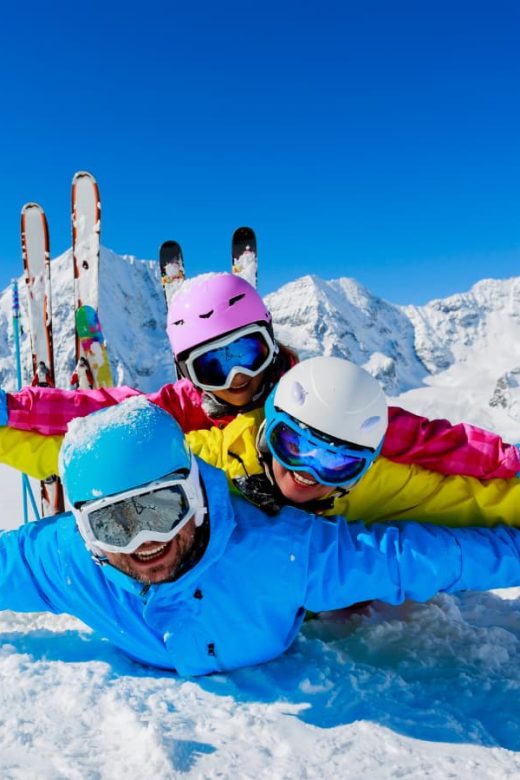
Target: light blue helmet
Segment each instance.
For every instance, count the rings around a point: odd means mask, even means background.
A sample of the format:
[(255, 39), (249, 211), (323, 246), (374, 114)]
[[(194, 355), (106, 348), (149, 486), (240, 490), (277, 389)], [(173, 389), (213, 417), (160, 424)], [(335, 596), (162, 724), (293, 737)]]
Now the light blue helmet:
[(70, 424), (60, 452), (60, 470), (66, 495), (73, 507), (77, 504), (138, 487), (175, 472), (189, 474), (192, 462), (191, 452), (181, 429), (172, 416), (142, 396), (137, 396), (83, 418), (78, 418)]

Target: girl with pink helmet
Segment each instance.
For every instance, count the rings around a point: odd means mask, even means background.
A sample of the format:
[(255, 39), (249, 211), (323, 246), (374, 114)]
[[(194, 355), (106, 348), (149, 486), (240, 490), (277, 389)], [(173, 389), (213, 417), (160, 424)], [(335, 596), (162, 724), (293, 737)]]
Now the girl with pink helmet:
[(231, 274), (208, 274), (187, 282), (173, 298), (168, 312), (167, 330), (179, 375), (190, 380), (205, 396), (205, 405), (219, 416), (261, 406), (270, 390), (280, 377), (295, 362), (296, 357), (276, 342), (273, 331), (271, 315), (257, 291), (244, 278)]
[[(185, 432), (217, 426), (222, 429), (240, 412), (261, 408), (274, 385), (297, 360), (297, 356), (275, 340), (269, 311), (256, 291), (246, 280), (232, 274), (206, 274), (184, 283), (172, 300), (168, 314), (167, 331), (181, 378), (146, 397), (174, 416)], [(398, 407), (390, 407), (388, 428), (383, 443), (382, 454), (393, 461), (413, 463), (447, 474), (464, 474), (482, 479), (514, 477), (520, 470), (520, 457), (516, 446), (505, 444), (494, 434), (464, 423), (452, 425), (446, 420), (430, 421)], [(29, 387), (13, 394), (0, 391), (0, 425), (47, 434), (64, 434), (70, 420), (118, 403), (127, 397), (140, 394), (138, 390), (128, 387), (70, 391), (39, 387)]]

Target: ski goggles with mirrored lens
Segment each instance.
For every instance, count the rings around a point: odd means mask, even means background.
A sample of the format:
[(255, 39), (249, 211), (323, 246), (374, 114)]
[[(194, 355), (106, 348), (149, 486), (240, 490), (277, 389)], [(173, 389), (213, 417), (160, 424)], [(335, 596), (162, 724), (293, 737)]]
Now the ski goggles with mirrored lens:
[(194, 384), (202, 390), (223, 390), (229, 388), (236, 374), (240, 373), (252, 378), (264, 371), (271, 363), (278, 349), (268, 329), (258, 324), (254, 323), (192, 350), (186, 360), (179, 360), (180, 366)]
[(167, 542), (174, 538), (195, 514), (205, 512), (197, 468), (194, 460), (194, 466), (187, 478), (181, 478), (177, 474), (122, 493), (87, 502), (73, 510), (81, 532), (89, 545), (97, 547), (106, 552), (131, 554), (144, 542), (152, 541)]
[(359, 479), (369, 468), (380, 451), (345, 443), (335, 443), (309, 428), (301, 426), (287, 414), (278, 412), (277, 418), (267, 423), (265, 438), (272, 455), (288, 470), (310, 473), (320, 483), (334, 487), (345, 486)]

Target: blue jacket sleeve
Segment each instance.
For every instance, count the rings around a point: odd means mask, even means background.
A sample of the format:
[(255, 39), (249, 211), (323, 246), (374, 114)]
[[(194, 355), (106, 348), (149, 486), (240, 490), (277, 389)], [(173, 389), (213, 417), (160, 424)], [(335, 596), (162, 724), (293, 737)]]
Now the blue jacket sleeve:
[(451, 528), (408, 522), (390, 524), (373, 524), (369, 528), (360, 523), (345, 523), (343, 518), (322, 519), (314, 523), (309, 543), (306, 608), (315, 611), (340, 608), (364, 600), (377, 599), (396, 604), (408, 598), (424, 602), (440, 591), (451, 592), (468, 589), (483, 590), (520, 585), (520, 531), (504, 526), (492, 528)]
[(2, 389), (0, 389), (0, 426), (6, 426), (8, 423), (7, 397), (6, 392)]
[(0, 533), (0, 609), (8, 609), (21, 612), (46, 611), (57, 613), (63, 611), (58, 605), (61, 601), (60, 592), (64, 591), (64, 579), (54, 518), (50, 518), (22, 526), (17, 530)]

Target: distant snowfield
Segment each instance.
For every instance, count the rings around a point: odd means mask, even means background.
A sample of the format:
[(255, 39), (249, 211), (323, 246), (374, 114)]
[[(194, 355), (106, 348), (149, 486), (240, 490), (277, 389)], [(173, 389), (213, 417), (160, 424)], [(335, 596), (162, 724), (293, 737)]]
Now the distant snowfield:
[[(183, 680), (132, 664), (100, 636), (68, 616), (0, 613), (0, 780), (86, 780), (132, 780), (136, 778), (223, 778), (265, 780), (328, 778), (375, 780), (387, 778), (485, 780), (520, 777), (520, 588), (506, 591), (436, 597), (431, 603), (391, 607), (380, 604), (347, 620), (308, 622), (292, 648), (280, 660), (225, 675)], [(510, 441), (520, 441), (520, 416), (515, 415), (515, 381), (506, 387), (508, 406), (489, 407), (499, 373), (515, 367), (512, 344), (518, 343), (515, 318), (488, 337), (475, 337), (476, 348), (486, 347), (486, 358), (467, 347), (464, 357), (396, 398), (400, 404), (422, 414), (466, 420), (493, 428)], [(166, 345), (160, 339), (160, 298), (155, 311), (143, 312), (137, 329), (125, 330), (112, 322), (112, 343), (140, 332), (131, 361), (141, 382), (158, 386), (172, 374)], [(0, 465), (1, 527), (14, 528), (22, 521), (20, 475)], [(395, 364), (367, 347), (352, 342), (360, 357), (391, 383)], [(118, 357), (118, 379), (133, 382), (131, 368)], [(135, 298), (132, 290), (121, 292), (128, 281), (121, 270), (118, 292), (127, 303)], [(441, 338), (426, 356), (430, 361), (443, 360)], [(413, 376), (419, 375), (411, 349), (405, 358)], [(506, 333), (508, 346), (495, 350), (493, 344)], [(298, 334), (299, 325), (287, 320), (286, 331)], [(454, 337), (453, 352), (462, 349)], [(142, 267), (143, 281), (152, 284)], [(164, 365), (164, 377), (154, 372)], [(398, 316), (391, 309), (387, 322)]]

